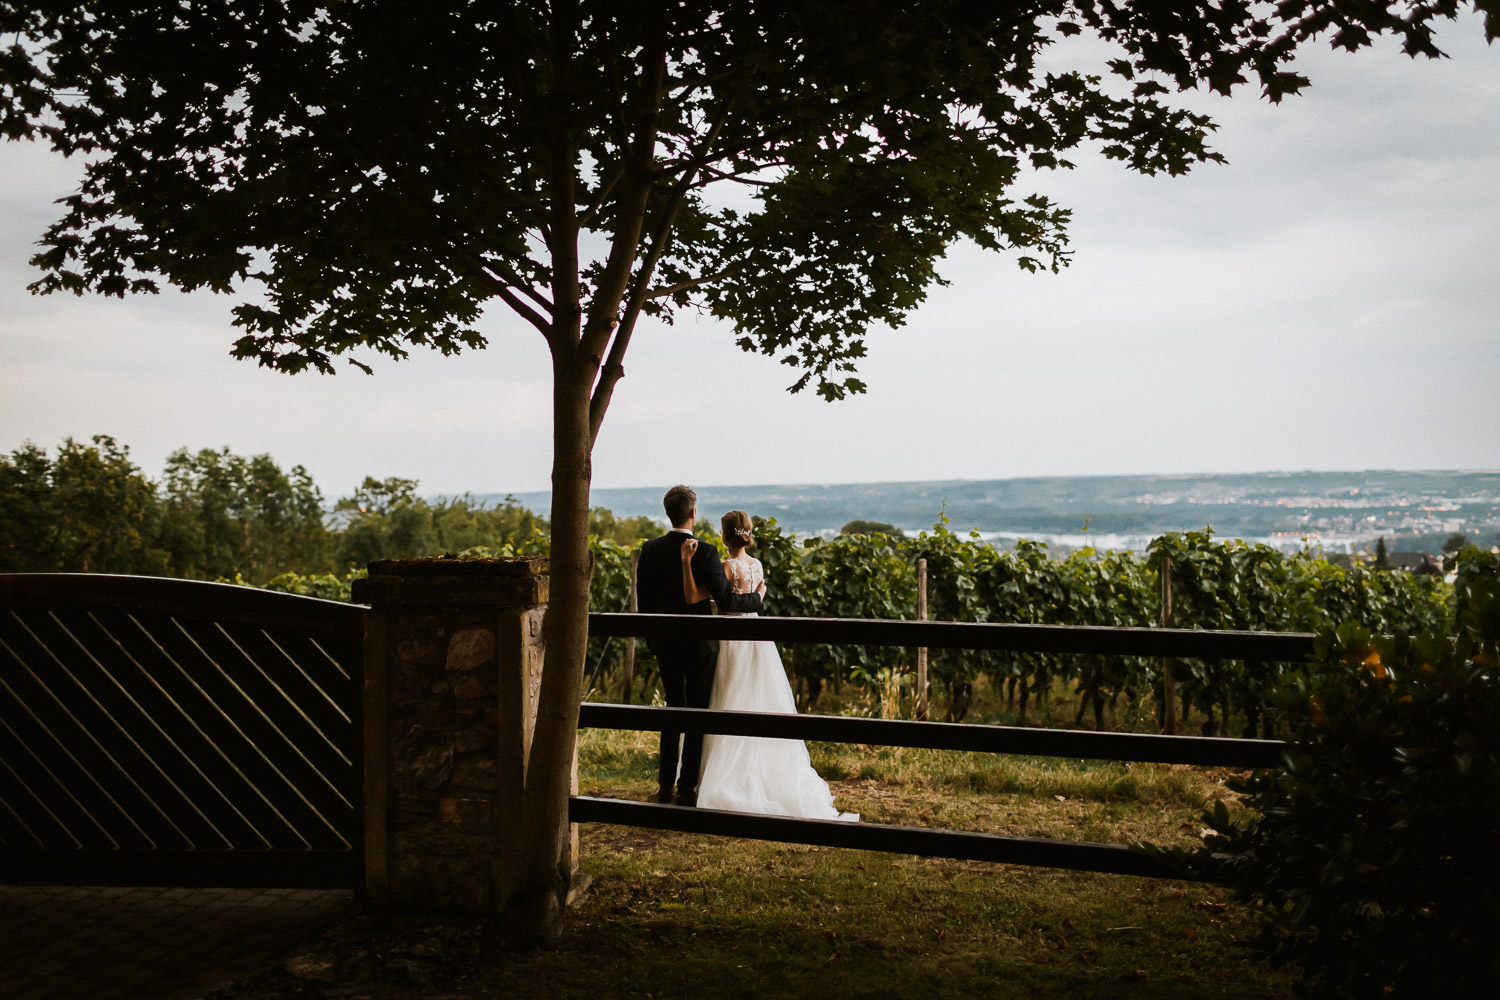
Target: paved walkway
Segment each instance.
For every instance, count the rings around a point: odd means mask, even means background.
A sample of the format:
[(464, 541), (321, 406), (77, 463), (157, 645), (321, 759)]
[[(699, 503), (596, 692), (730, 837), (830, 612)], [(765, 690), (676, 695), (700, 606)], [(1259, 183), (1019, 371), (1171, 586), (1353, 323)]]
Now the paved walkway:
[(353, 894), (342, 891), (296, 890), (0, 886), (0, 999), (21, 1000), (188, 1000), (285, 954), (349, 912)]

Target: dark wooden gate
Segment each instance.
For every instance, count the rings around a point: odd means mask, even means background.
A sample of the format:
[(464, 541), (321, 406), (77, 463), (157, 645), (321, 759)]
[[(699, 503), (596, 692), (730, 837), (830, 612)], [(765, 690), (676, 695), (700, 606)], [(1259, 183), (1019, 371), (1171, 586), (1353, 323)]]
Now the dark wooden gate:
[(127, 576), (0, 574), (0, 883), (355, 888), (363, 879), (362, 738), (362, 607), (229, 585)]

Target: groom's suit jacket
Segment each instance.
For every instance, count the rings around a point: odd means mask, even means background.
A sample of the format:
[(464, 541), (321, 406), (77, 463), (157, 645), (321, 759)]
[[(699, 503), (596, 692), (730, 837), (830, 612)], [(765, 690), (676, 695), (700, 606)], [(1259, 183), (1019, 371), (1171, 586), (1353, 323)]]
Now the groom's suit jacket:
[[(707, 600), (691, 605), (682, 594), (682, 543), (692, 536), (683, 531), (671, 531), (640, 546), (640, 562), (636, 566), (636, 593), (641, 612), (647, 615), (712, 615)], [(722, 612), (748, 613), (760, 611), (760, 594), (734, 594), (713, 545), (702, 541), (693, 554), (693, 579), (705, 590)]]
[[(673, 531), (643, 544), (637, 568), (638, 607), (641, 613), (678, 614), (711, 614), (708, 600), (693, 604), (688, 603), (683, 592), (681, 568), (681, 546), (690, 535), (681, 531)], [(698, 584), (707, 590), (721, 611), (740, 613), (759, 612), (762, 598), (758, 593), (734, 594), (724, 573), (719, 555), (712, 543), (700, 542), (692, 558), (693, 575)], [(690, 656), (694, 652), (711, 657), (717, 654), (718, 640), (649, 640), (648, 644), (659, 659), (664, 651), (667, 655)]]

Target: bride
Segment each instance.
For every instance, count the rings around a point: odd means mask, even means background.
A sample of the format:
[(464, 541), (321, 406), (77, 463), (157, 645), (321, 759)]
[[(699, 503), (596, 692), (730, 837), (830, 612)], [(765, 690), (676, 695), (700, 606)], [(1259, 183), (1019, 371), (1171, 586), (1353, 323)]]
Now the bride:
[[(805, 743), (801, 740), (708, 734), (705, 738), (696, 805), (705, 808), (808, 818), (858, 821), (859, 814), (836, 810), (828, 784), (813, 770)], [(795, 700), (774, 642), (721, 639), (709, 708), (716, 709), (796, 714)], [(763, 581), (763, 565), (745, 552), (753, 543), (751, 519), (744, 511), (732, 510), (721, 518), (722, 534), (730, 555), (721, 565), (734, 593), (749, 593)], [(697, 541), (689, 537), (682, 546), (683, 587), (689, 604), (707, 600), (709, 595), (693, 578), (690, 562)]]

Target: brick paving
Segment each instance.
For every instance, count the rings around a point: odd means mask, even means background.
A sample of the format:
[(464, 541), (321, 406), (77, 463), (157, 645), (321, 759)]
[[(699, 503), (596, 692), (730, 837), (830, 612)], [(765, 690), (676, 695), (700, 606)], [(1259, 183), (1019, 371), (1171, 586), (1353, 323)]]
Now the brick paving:
[(189, 1000), (287, 953), (351, 911), (352, 893), (345, 891), (300, 890), (0, 886), (0, 997), (4, 1000)]

